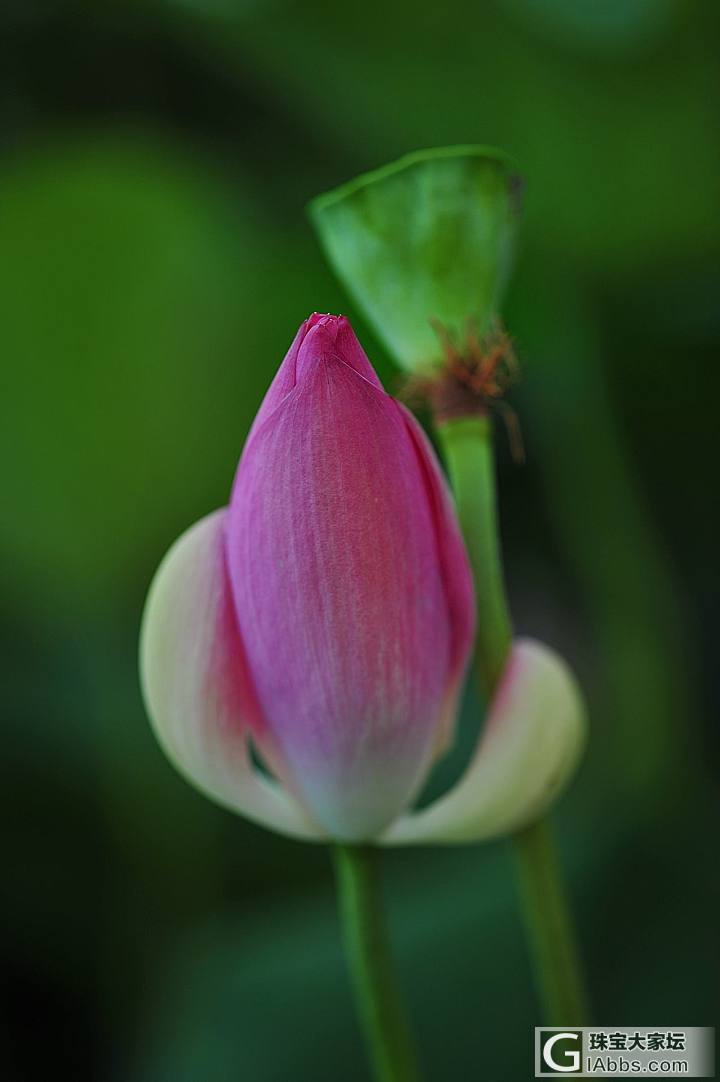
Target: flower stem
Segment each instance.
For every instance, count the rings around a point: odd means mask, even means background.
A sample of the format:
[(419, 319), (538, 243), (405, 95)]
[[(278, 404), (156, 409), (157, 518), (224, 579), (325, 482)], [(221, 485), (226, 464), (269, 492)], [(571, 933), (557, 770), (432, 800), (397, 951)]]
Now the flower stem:
[(483, 693), (489, 699), (503, 671), (512, 643), (512, 627), (505, 593), (496, 505), (495, 474), (491, 419), (482, 413), (453, 418), (437, 425), (437, 432), (444, 451), (475, 583), (477, 608), (482, 617), (478, 622), (475, 662)]
[(584, 987), (572, 920), (562, 882), (562, 875), (552, 831), (548, 819), (538, 821), (517, 834), (513, 839), (522, 893), (524, 898), (528, 931), (534, 956), (538, 988), (544, 1008), (546, 1025), (583, 1027), (589, 1023)]
[(336, 845), (333, 849), (345, 950), (354, 988), (357, 1008), (377, 1082), (417, 1082), (420, 1078), (415, 1051), (406, 1015), (392, 963), (387, 929), (383, 911), (378, 866), (379, 852), (370, 846)]
[[(437, 424), (437, 433), (444, 452), (474, 576), (478, 609), (481, 614), (476, 647), (476, 666), (483, 694), (490, 699), (501, 675), (511, 647), (512, 629), (503, 578), (496, 500), (494, 455), (491, 418), (478, 413), (449, 418)], [(586, 1014), (579, 958), (576, 950), (573, 924), (549, 822), (543, 819), (518, 833), (513, 839), (519, 869), (526, 925), (546, 1025), (583, 1025)]]

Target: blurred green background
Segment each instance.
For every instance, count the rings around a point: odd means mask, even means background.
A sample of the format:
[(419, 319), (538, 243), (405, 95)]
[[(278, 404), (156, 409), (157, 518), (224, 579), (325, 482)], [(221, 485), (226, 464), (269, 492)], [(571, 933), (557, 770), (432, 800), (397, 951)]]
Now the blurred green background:
[[(591, 704), (592, 738), (587, 762), (554, 813), (600, 1024), (711, 1025), (717, 1013), (717, 616), (716, 469), (720, 262), (719, 5), (679, 0), (457, 0), (424, 8), (404, 0), (358, 6), (277, 0), (186, 0), (99, 4), (5, 0), (0, 17), (0, 355), (2, 362), (0, 449), (5, 485), (1, 515), (4, 846), (2, 1078), (116, 1082), (355, 1082), (368, 1077), (341, 958), (328, 854), (272, 836), (210, 805), (173, 772), (154, 742), (141, 704), (136, 669), (137, 630), (147, 585), (161, 556), (182, 528), (225, 501), (248, 425), (299, 323), (313, 310), (348, 312), (388, 388), (401, 380), (326, 268), (302, 209), (310, 196), (414, 148), (457, 142), (496, 143), (516, 156), (527, 183), (521, 252), (504, 314), (524, 366), (524, 383), (513, 396), (528, 446), (528, 464), (515, 467), (498, 430), (501, 509), (508, 580), (517, 627), (563, 649), (583, 678)], [(507, 844), (393, 854), (385, 861), (389, 917), (430, 1080), (531, 1078), (532, 1025), (538, 1020)], [(461, 747), (471, 742), (476, 703), (464, 710)]]

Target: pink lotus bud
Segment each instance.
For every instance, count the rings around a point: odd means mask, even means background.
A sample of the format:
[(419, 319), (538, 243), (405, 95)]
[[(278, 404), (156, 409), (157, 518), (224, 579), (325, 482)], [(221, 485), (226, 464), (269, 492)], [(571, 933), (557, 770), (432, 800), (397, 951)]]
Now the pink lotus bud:
[[(436, 756), (450, 740), (458, 695), (473, 637), (474, 605), (470, 571), (453, 507), (433, 452), (414, 418), (384, 390), (345, 318), (315, 315), (303, 324), (267, 394), (251, 430), (239, 464), (229, 508), (203, 519), (177, 542), (161, 566), (148, 598), (141, 648), (143, 684), (149, 711), (162, 745), (184, 773), (215, 799), (270, 827), (295, 836), (364, 840), (380, 837), (396, 820), (400, 838), (388, 831), (388, 843), (402, 842), (408, 810)], [(250, 739), (275, 777), (267, 778), (254, 767), (248, 749)], [(442, 841), (443, 825), (432, 824), (433, 838)], [(461, 811), (468, 818), (466, 793)]]

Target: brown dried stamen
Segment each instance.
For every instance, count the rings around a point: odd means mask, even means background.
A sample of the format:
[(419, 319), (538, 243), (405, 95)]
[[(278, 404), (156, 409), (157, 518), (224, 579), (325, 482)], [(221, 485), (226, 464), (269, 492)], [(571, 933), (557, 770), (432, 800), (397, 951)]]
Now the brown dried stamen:
[(428, 402), (435, 418), (440, 423), (455, 417), (477, 414), (485, 414), (491, 409), (496, 409), (503, 419), (507, 431), (513, 458), (519, 462), (524, 461), (524, 447), (517, 414), (503, 399), (506, 392), (519, 378), (519, 367), (512, 342), (499, 320), (495, 320), (485, 335), (479, 336), (475, 322), (469, 320), (464, 342), (456, 346), (446, 328), (434, 318), (431, 323), (439, 339), (443, 357), (441, 366), (429, 374), (411, 377), (405, 388), (405, 395), (412, 401)]

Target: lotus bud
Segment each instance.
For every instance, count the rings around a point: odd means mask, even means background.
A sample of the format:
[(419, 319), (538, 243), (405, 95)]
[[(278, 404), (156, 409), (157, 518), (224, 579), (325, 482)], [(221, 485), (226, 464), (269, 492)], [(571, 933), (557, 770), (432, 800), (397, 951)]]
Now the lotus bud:
[[(141, 637), (141, 677), (148, 711), (161, 744), (182, 773), (212, 798), (255, 821), (292, 837), (392, 843), (470, 840), (503, 831), (539, 812), (566, 780), (580, 745), (582, 713), (574, 682), (562, 663), (542, 646), (521, 643), (512, 656), (474, 760), (456, 788), (425, 811), (413, 813), (411, 807), (434, 762), (452, 739), (457, 702), (473, 640), (475, 618), (472, 580), (452, 501), (431, 447), (412, 415), (384, 391), (346, 318), (314, 315), (302, 325), (260, 408), (242, 454), (228, 507), (204, 518), (178, 540), (163, 561), (150, 590)], [(267, 769), (258, 769), (251, 748)]]

